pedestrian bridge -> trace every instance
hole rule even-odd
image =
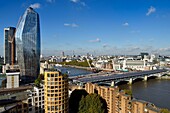
[[[160,69],[156,70],[144,71],[138,72],[134,72],[122,74],[106,74],[102,76],[97,76],[93,77],[93,76],[85,78],[79,78],[78,81],[82,83],[86,83],[88,82],[101,84],[99,83],[111,83],[111,86],[113,86],[118,83],[122,81],[126,81],[130,84],[132,84],[134,80],[135,81],[137,79],[143,79],[144,81],[148,81],[146,80],[150,77],[160,77],[165,74],[166,74],[168,70],[164,69]]]

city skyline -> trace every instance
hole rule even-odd
[[[170,1],[166,0],[163,2],[160,0],[149,0],[151,1],[143,0],[138,1],[132,0],[128,1],[118,0],[108,0],[107,2],[103,0],[46,0],[26,1],[22,0],[18,2],[19,1],[14,0],[9,2],[2,0],[0,3],[3,4],[0,11],[2,15],[0,22],[1,24],[0,29],[0,46],[1,50],[3,50],[4,46],[3,44],[4,38],[3,29],[7,27],[16,27],[18,22],[18,18],[22,15],[26,8],[30,6],[39,12],[41,20],[40,22],[41,26],[42,48],[42,54],[46,56],[49,55],[61,55],[62,51],[66,54],[73,54],[73,50],[75,54],[84,54],[88,53],[93,54],[106,54],[110,55],[123,54],[138,54],[141,52],[157,53],[161,54],[170,55],[170,48],[169,44],[170,40],[170,34],[168,34],[170,30],[170,21],[169,23],[170,15],[170,9],[169,5]],[[0,55],[3,55],[3,51],[0,51]]]

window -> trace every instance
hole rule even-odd
[[[55,76],[58,76],[58,74],[55,74]]]
[[[54,110],[54,106],[52,106],[51,108],[52,112]]]
[[[58,106],[55,106],[55,110],[58,110]]]
[[[50,74],[48,72],[47,77],[50,77]]]
[[[51,77],[54,77],[54,74],[51,74]]]
[[[47,81],[50,81],[50,77],[49,78],[48,76]]]
[[[28,102],[31,102],[33,100],[29,99]]]
[[[48,106],[47,109],[50,110],[50,106]]]
[[[32,111],[32,108],[29,108],[29,111]]]

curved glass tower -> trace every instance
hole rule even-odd
[[[16,33],[16,41],[17,55],[17,59],[20,69],[20,74],[22,79],[27,81],[28,80],[32,81],[33,80],[38,76],[40,67],[40,28],[39,17],[38,13],[33,10],[34,9],[30,7],[25,11],[24,15],[20,18],[17,28]]]

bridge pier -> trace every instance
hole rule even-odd
[[[115,86],[115,81],[112,81],[111,84],[112,87]]]
[[[133,83],[133,79],[131,78],[130,77],[129,82],[128,84],[132,84]]]
[[[147,76],[148,75],[144,76],[144,81],[147,81]]]
[[[161,78],[161,74],[159,72],[158,77],[159,78]]]

